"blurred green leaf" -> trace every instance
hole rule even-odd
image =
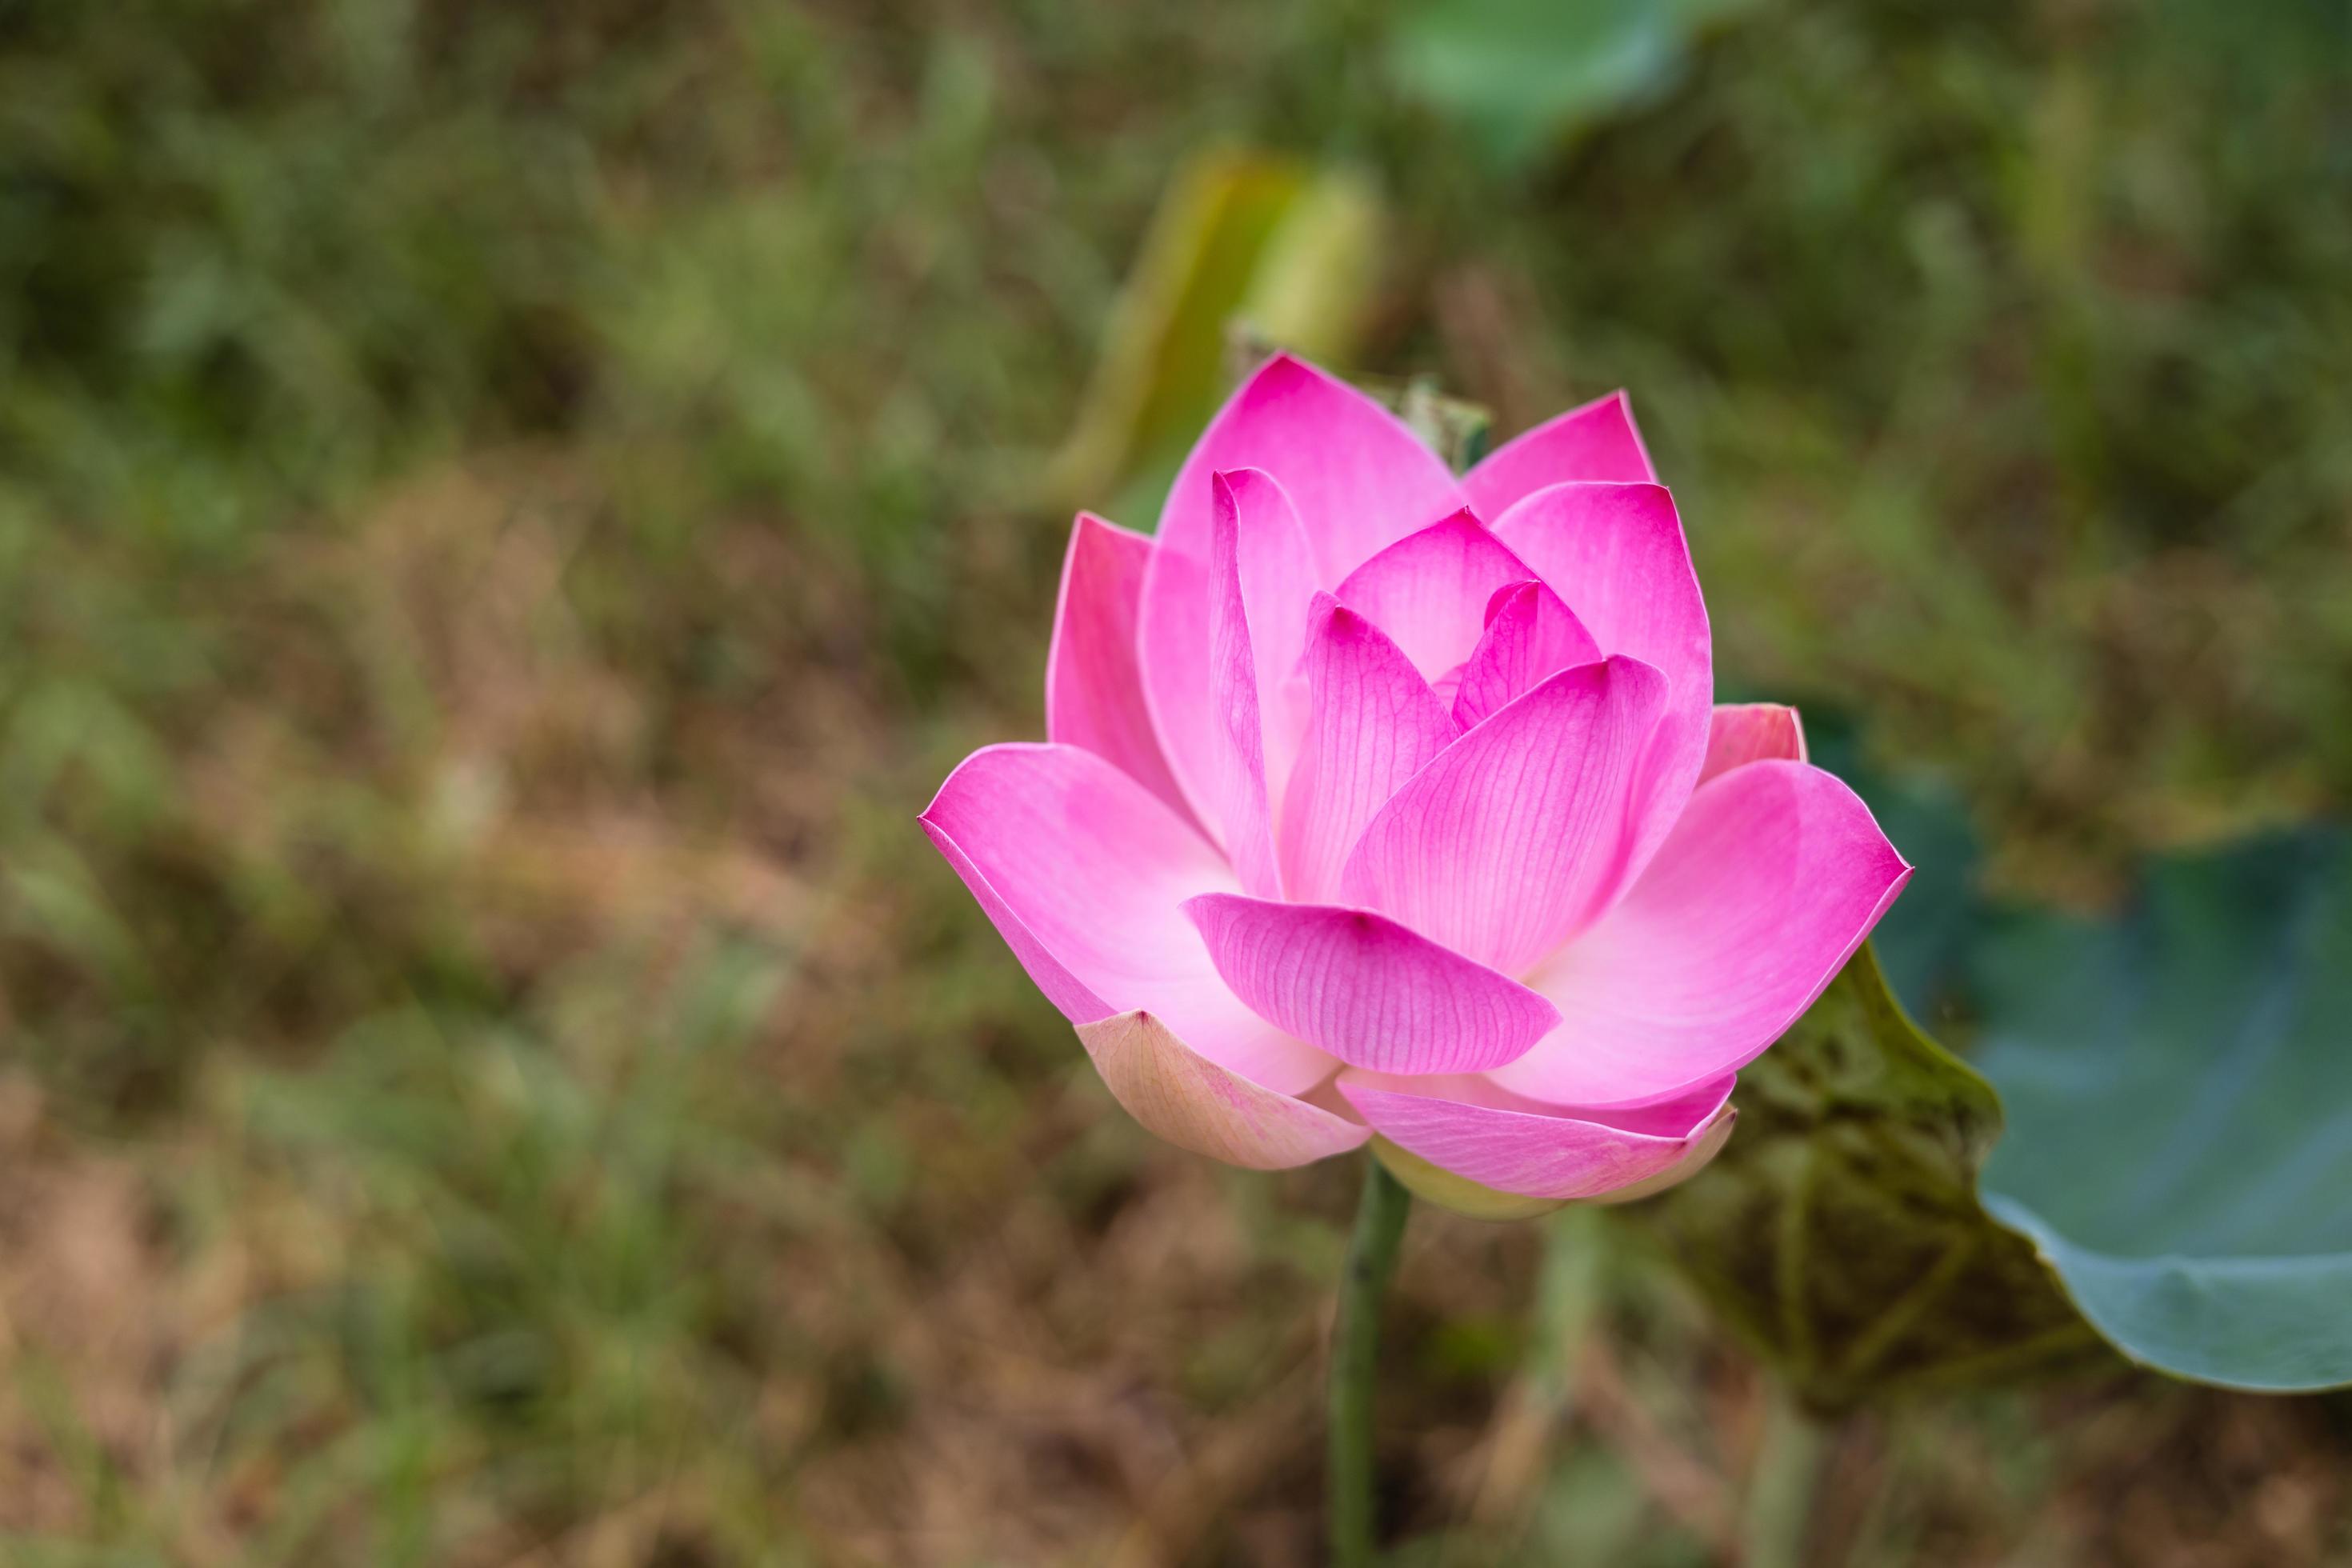
[[[2096,924],[2046,912],[2011,916],[1982,954],[1983,1068],[2009,1102],[2012,1128],[1982,1173],[1985,1206],[2033,1241],[2087,1318],[2130,1357],[2170,1373],[2232,1387],[2292,1391],[2352,1384],[2352,835],[2314,827],[2201,856],[2156,861],[2134,906],[2116,921]]]
[[[1129,478],[1164,484],[1223,395],[1229,333],[1242,332],[1252,344],[1291,348],[1319,361],[1345,364],[1359,333],[1375,278],[1383,216],[1378,197],[1359,176],[1261,153],[1226,150],[1194,156],[1171,182],[1114,315],[1076,427],[1055,458],[1049,489],[1070,504],[1103,504]],[[1154,497],[1139,494],[1120,505],[1135,522]]]
[[[1666,88],[1679,72],[1690,36],[1707,23],[1743,8],[1750,0],[1583,0],[1574,5],[1544,4],[1542,0],[1424,0],[1408,10],[1391,42],[1391,68],[1405,91],[1461,122],[1499,164],[1513,168],[1531,162],[1566,134]]]
[[[2091,1337],[2021,1238],[1992,1223],[1976,1200],[1976,1171],[2001,1129],[2001,1105],[1989,1083],[1914,1026],[1888,990],[1872,949],[1866,945],[1781,1042],[1742,1073],[1736,1099],[1742,1124],[1714,1166],[1634,1214],[1657,1227],[1671,1253],[1739,1332],[1785,1374],[1801,1401],[1831,1412],[1900,1388],[1970,1383],[2042,1367],[2087,1345]]]

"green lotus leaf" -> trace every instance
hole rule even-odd
[[[2052,913],[2010,914],[1979,951],[1975,988],[1985,1020],[1977,1061],[2007,1101],[2011,1127],[1981,1174],[1985,1207],[2035,1244],[2084,1314],[2127,1356],[2178,1376],[2242,1389],[2294,1391],[2352,1384],[2352,835],[2315,827],[2200,856],[2155,861],[2133,906],[2116,921],[2095,923]]]

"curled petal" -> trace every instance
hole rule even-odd
[[[1284,1094],[1301,1090],[1329,1075],[1331,1059],[1257,1016],[1225,986],[1181,904],[1194,893],[1235,890],[1234,876],[1211,847],[1149,792],[1094,753],[1066,745],[996,745],[974,753],[950,776],[920,820],[1048,998],[1076,1024],[1138,1008],[1151,1010],[1201,1053],[1238,1075]]]
[[[1481,1071],[1517,1059],[1554,1026],[1559,1016],[1549,1004],[1513,980],[1456,954],[1374,912],[1328,906],[1279,903],[1226,894],[1205,894],[1184,905],[1203,937],[1220,974],[1241,998],[1267,1020],[1352,1066],[1404,1074]]]
[[[1657,477],[1636,429],[1625,394],[1621,391],[1560,415],[1504,444],[1470,470],[1461,482],[1474,508],[1484,517],[1498,518],[1523,497],[1553,484],[1576,481],[1654,482]]]
[[[1538,575],[1471,513],[1464,510],[1422,529],[1381,552],[1352,571],[1335,592],[1340,601],[1370,618],[1405,652],[1424,678],[1433,680],[1458,667],[1476,646],[1486,627],[1487,606],[1497,590]]]
[[[1838,779],[1807,763],[1761,760],[1720,774],[1698,791],[1650,870],[1617,907],[1529,976],[1528,984],[1558,1005],[1564,1023],[1527,1056],[1496,1072],[1498,1083],[1540,1100],[1590,1105],[1632,1105],[1660,1100],[1736,1069],[1760,1054],[1802,1014],[1863,942],[1911,874],[1859,798]]]
[[[1149,1012],[1135,1011],[1077,1026],[1078,1036],[1113,1097],[1146,1129],[1171,1143],[1229,1164],[1259,1171],[1297,1167],[1359,1146],[1370,1136],[1370,1129],[1303,1100],[1265,1089],[1195,1053]]]
[[[1345,859],[1372,816],[1409,779],[1455,739],[1458,730],[1443,704],[1399,648],[1376,626],[1326,595],[1316,599],[1305,666],[1308,720],[1300,756],[1286,790],[1279,826],[1285,887],[1290,898],[1324,901],[1337,893]]]
[[[1616,658],[1557,674],[1499,710],[1416,773],[1371,819],[1342,872],[1347,901],[1378,909],[1453,950],[1507,973],[1520,973],[1592,917],[1621,881],[1630,840],[1628,801],[1637,762],[1657,718],[1665,685],[1658,672],[1636,659]]]
[[[1382,1077],[1350,1068],[1339,1075],[1339,1089],[1379,1135],[1443,1171],[1496,1192],[1552,1201],[1591,1199],[1655,1180],[1676,1167],[1710,1135],[1734,1085],[1730,1078],[1702,1086],[1671,1101],[1633,1111],[1548,1106],[1509,1095],[1481,1077],[1416,1079]]]
[[[1763,760],[1805,761],[1807,753],[1799,710],[1778,703],[1717,705],[1712,711],[1707,747],[1699,777],[1700,784],[1746,763]]]
[[[1142,585],[1151,550],[1150,539],[1081,511],[1075,521],[1065,560],[1047,667],[1045,703],[1047,739],[1084,748],[1106,758],[1182,816],[1190,811],[1160,751],[1142,690],[1136,639]]]

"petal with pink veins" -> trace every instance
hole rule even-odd
[[[1595,641],[1556,593],[1539,581],[1528,581],[1498,590],[1489,602],[1485,634],[1462,668],[1453,697],[1453,718],[1465,729],[1471,728],[1548,677],[1568,668],[1598,661],[1602,656]]]
[[[1662,1194],[1686,1182],[1713,1162],[1731,1138],[1738,1118],[1738,1109],[1727,1102],[1689,1140],[1687,1148],[1674,1164],[1648,1178],[1595,1196],[1591,1201],[1602,1205],[1620,1205],[1642,1200]]]
[[[1517,1059],[1554,1026],[1559,1016],[1551,1005],[1515,981],[1457,954],[1374,912],[1330,906],[1281,903],[1213,892],[1194,898],[1183,907],[1200,931],[1221,976],[1245,1003],[1269,1021],[1354,1067],[1401,1074],[1477,1072]]]
[[[1461,482],[1473,506],[1483,517],[1498,518],[1523,497],[1554,484],[1573,481],[1654,482],[1656,476],[1635,426],[1625,394],[1621,391],[1567,412],[1508,441],[1473,468]]]
[[[1664,716],[1639,767],[1636,842],[1626,866],[1628,886],[1657,850],[1694,788],[1705,758],[1713,698],[1710,633],[1704,602],[1674,500],[1664,487],[1643,483],[1567,483],[1535,491],[1497,520],[1495,531],[1560,595],[1606,653],[1631,655],[1662,670],[1668,683]]]
[[[1334,593],[1340,601],[1370,618],[1400,647],[1425,678],[1433,681],[1457,668],[1477,645],[1485,629],[1487,605],[1499,589],[1539,575],[1469,511],[1449,515],[1381,551],[1351,572]]]
[[[1213,419],[1180,471],[1160,515],[1139,617],[1139,659],[1147,699],[1163,754],[1195,815],[1206,823],[1216,816],[1213,779],[1218,716],[1206,668],[1213,584],[1209,569],[1214,522],[1213,474],[1253,467],[1273,475],[1287,491],[1307,534],[1318,582],[1331,583],[1386,545],[1464,505],[1461,491],[1444,464],[1397,419],[1364,395],[1295,358],[1279,354],[1253,375]]]
[[[1151,550],[1150,539],[1082,510],[1076,519],[1066,554],[1047,665],[1045,702],[1047,739],[1081,747],[1107,758],[1182,816],[1190,811],[1160,749],[1141,686],[1136,636],[1142,585]]]
[[[1156,538],[1161,547],[1205,560],[1213,522],[1211,476],[1246,468],[1261,468],[1280,481],[1297,508],[1321,572],[1333,581],[1388,544],[1465,504],[1462,491],[1442,460],[1394,416],[1359,390],[1292,356],[1279,353],[1255,373],[1213,418],[1181,468],[1161,511]]]
[[[1497,1082],[1537,1099],[1586,1105],[1636,1105],[1667,1098],[1743,1066],[1777,1040],[1826,987],[1898,894],[1911,873],[1859,798],[1837,778],[1808,764],[1768,759],[1722,773],[1697,792],[1654,863],[1617,908],[1530,975],[1528,983],[1559,1005],[1564,1023],[1524,1058],[1496,1071]]]
[[[1779,703],[1718,704],[1712,711],[1707,747],[1698,781],[1702,784],[1737,766],[1759,760],[1806,761],[1807,753],[1799,710]]]
[[[1307,734],[1283,803],[1279,835],[1286,890],[1296,900],[1324,902],[1337,893],[1345,859],[1376,810],[1459,733],[1443,704],[1399,648],[1376,626],[1326,595],[1317,596],[1304,668],[1308,696]]]
[[[1339,1076],[1339,1090],[1379,1135],[1444,1171],[1496,1192],[1552,1200],[1593,1199],[1654,1180],[1673,1171],[1709,1137],[1726,1110],[1734,1080],[1727,1077],[1664,1103],[1631,1111],[1544,1104],[1514,1096],[1477,1075],[1415,1079],[1372,1074],[1351,1068]]]
[[[1213,784],[1222,840],[1244,887],[1254,893],[1280,896],[1280,869],[1273,836],[1258,671],[1243,574],[1244,536],[1275,533],[1289,506],[1280,490],[1254,469],[1213,478],[1217,508],[1212,552],[1211,687],[1220,720]]]
[[[1225,986],[1181,904],[1200,892],[1237,890],[1233,874],[1211,846],[1142,786],[1089,751],[1051,743],[995,745],[973,753],[949,777],[921,818],[925,829],[967,885],[1047,997],[1075,1023],[1091,1023],[1117,1012],[1147,1008],[1215,1064],[1278,1093],[1296,1093],[1328,1076],[1332,1059],[1260,1018]]]
[[[1631,841],[1629,798],[1644,743],[1656,723],[1666,687],[1664,676],[1638,659],[1619,657],[1556,674],[1497,711],[1429,763],[1373,816],[1342,871],[1345,901],[1380,910],[1434,941],[1507,973],[1520,973],[1591,920],[1621,880]]]
[[[1077,1026],[1078,1036],[1113,1097],[1147,1130],[1172,1144],[1232,1165],[1261,1171],[1300,1166],[1360,1146],[1370,1137],[1370,1129],[1305,1100],[1267,1089],[1195,1052],[1149,1012],[1134,1011]]]

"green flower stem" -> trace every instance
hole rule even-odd
[[[1396,1263],[1412,1195],[1378,1159],[1365,1157],[1366,1177],[1340,1286],[1330,1361],[1328,1489],[1330,1561],[1334,1568],[1370,1568],[1375,1520],[1371,1414],[1378,1360],[1381,1306]]]

